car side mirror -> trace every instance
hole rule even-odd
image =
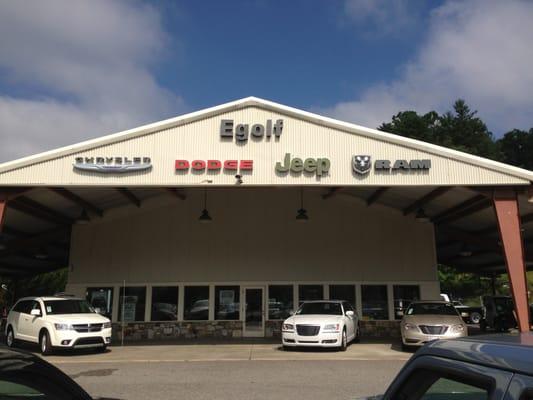
[[[97,307],[94,308],[95,313],[101,314],[101,309]]]
[[[404,316],[404,312],[402,311],[397,311],[397,315],[401,317]]]
[[[41,316],[41,311],[38,309],[32,309],[30,313],[33,316]]]
[[[354,311],[350,310],[347,310],[345,314],[350,317],[354,316]]]
[[[291,316],[295,315],[295,311],[290,311],[289,315]]]

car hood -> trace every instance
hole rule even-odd
[[[83,324],[96,323],[101,323],[110,322],[109,319],[99,314],[58,314],[54,315],[47,315],[47,320],[56,323]]]
[[[459,316],[441,315],[408,315],[403,318],[402,323],[420,324],[437,325],[441,325],[464,324],[463,320]]]
[[[313,324],[315,325],[331,323],[338,323],[342,321],[343,316],[329,315],[293,315],[284,322],[291,324]]]

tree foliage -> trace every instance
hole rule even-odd
[[[440,115],[434,111],[421,115],[414,111],[403,111],[393,116],[391,121],[382,124],[378,129],[384,131],[446,147],[528,169],[533,170],[533,127],[528,132],[514,129],[504,134],[501,138],[496,140],[494,136],[488,129],[486,125],[477,115],[477,111],[473,111],[463,99],[458,99],[453,105],[453,110]]]

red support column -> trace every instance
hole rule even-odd
[[[1,193],[0,194],[0,233],[2,232],[3,228],[4,221],[7,208],[7,196],[6,196]]]
[[[526,332],[530,331],[529,310],[526,273],[523,243],[521,235],[521,224],[518,203],[516,193],[512,191],[499,191],[494,193],[493,202],[499,228],[503,251],[512,291],[519,330],[522,332]]]

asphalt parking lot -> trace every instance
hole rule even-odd
[[[57,354],[46,358],[73,378],[95,398],[128,399],[231,399],[277,399],[288,396],[297,399],[322,399],[331,396],[341,399],[352,399],[382,393],[412,353],[402,353],[397,344],[385,343],[364,343],[351,345],[346,352],[311,350],[285,352],[280,349],[279,344],[269,343],[239,343],[235,344],[190,344],[112,347],[105,354],[95,354],[90,352]]]

